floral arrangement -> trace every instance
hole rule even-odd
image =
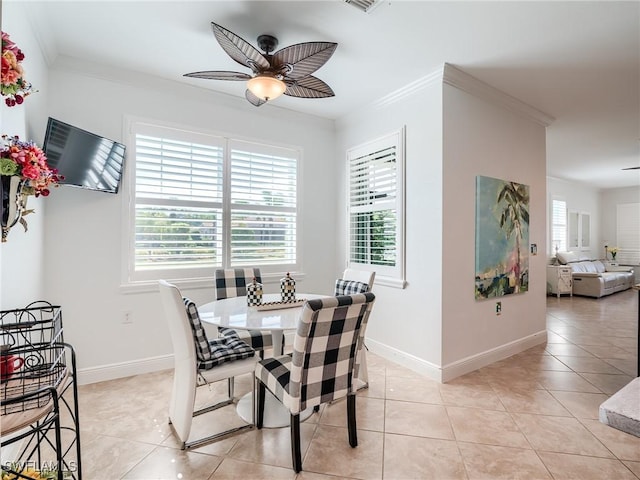
[[[617,247],[606,247],[607,252],[611,253],[613,261],[614,260],[616,259],[617,252],[618,254],[619,248]]]
[[[25,97],[33,92],[32,85],[25,80],[23,70],[21,63],[25,57],[22,51],[9,39],[9,35],[2,30],[1,35],[2,50],[0,82],[0,95],[7,97],[4,102],[10,107],[23,103]]]
[[[20,141],[18,136],[10,137],[3,134],[0,146],[0,174],[8,176],[18,176],[26,182],[22,191],[23,195],[48,196],[50,192],[49,187],[56,186],[64,177],[60,175],[56,169],[52,169],[48,166],[46,156],[42,149],[33,142]]]

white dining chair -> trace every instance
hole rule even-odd
[[[361,293],[371,292],[374,283],[376,272],[374,271],[360,270],[348,268],[343,271],[342,278],[336,280],[334,295],[349,295]],[[364,341],[356,358],[357,378],[360,383],[358,390],[368,388],[369,384],[366,350],[368,350]]]
[[[252,423],[210,435],[204,438],[189,441],[193,417],[205,413],[233,404],[233,377],[249,373],[253,374],[258,359],[253,349],[237,337],[227,336],[209,341],[200,321],[198,311],[194,303],[183,297],[177,287],[163,280],[159,280],[159,287],[163,309],[168,324],[174,351],[174,374],[173,385],[169,407],[169,421],[181,442],[182,449],[196,447],[243,431],[254,429],[256,416],[252,416]],[[198,410],[194,410],[197,387],[221,380],[229,380],[229,398]]]

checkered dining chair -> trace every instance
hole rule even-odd
[[[257,407],[256,425],[259,430],[263,424],[266,388],[289,410],[293,470],[297,473],[302,470],[300,439],[300,412],[347,396],[347,410],[349,443],[351,447],[357,447],[356,412],[356,399],[353,378],[357,371],[355,357],[363,339],[362,334],[366,326],[375,298],[371,292],[349,296],[328,297],[306,301],[300,316],[291,354],[262,360],[256,365]]]
[[[375,278],[376,271],[357,270],[348,268],[344,272],[342,278],[336,280],[334,295],[349,295],[359,293],[371,292]],[[366,357],[367,346],[363,343],[361,350],[357,353],[356,360],[356,364],[358,368],[358,379],[361,384],[358,389],[365,389],[369,387],[368,372]]]
[[[253,374],[258,359],[253,349],[237,337],[227,336],[209,341],[200,320],[196,305],[187,298],[183,298],[177,287],[163,280],[159,280],[159,287],[163,309],[168,324],[174,351],[174,374],[173,385],[169,407],[169,421],[181,443],[182,449],[195,447],[224,438],[243,431],[253,429],[255,422],[255,415],[251,424],[247,424],[211,435],[197,440],[189,441],[193,417],[228,405],[233,404],[233,377],[248,373]],[[229,397],[215,404],[194,411],[197,387],[226,379],[229,383]]]
[[[219,300],[247,295],[247,286],[255,278],[258,283],[262,283],[260,268],[236,268],[234,269],[217,269],[214,274],[216,294],[216,299]],[[264,358],[264,349],[273,345],[272,335],[271,331],[249,330],[237,330],[225,327],[219,327],[218,331],[221,336],[237,336],[251,346],[254,350],[258,351],[261,358]],[[274,352],[274,354],[280,354],[283,352]],[[282,344],[284,348],[284,336]]]

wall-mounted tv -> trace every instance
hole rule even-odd
[[[89,132],[56,119],[49,117],[43,148],[50,167],[58,169],[59,173],[65,177],[59,184],[112,193],[117,193],[124,165],[125,145]]]

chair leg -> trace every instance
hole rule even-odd
[[[229,377],[228,380],[228,397],[229,399],[233,399],[234,397],[234,377]]]
[[[259,379],[254,380],[258,383],[257,398],[257,404],[256,427],[260,430],[263,426],[264,412],[266,387]]]
[[[349,443],[352,448],[355,448],[358,444],[357,438],[356,421],[356,394],[348,394],[347,397],[347,409],[348,425]]]
[[[292,414],[290,419],[291,441],[292,460],[294,472],[299,473],[302,469],[301,450],[300,427],[300,418],[299,414]]]

